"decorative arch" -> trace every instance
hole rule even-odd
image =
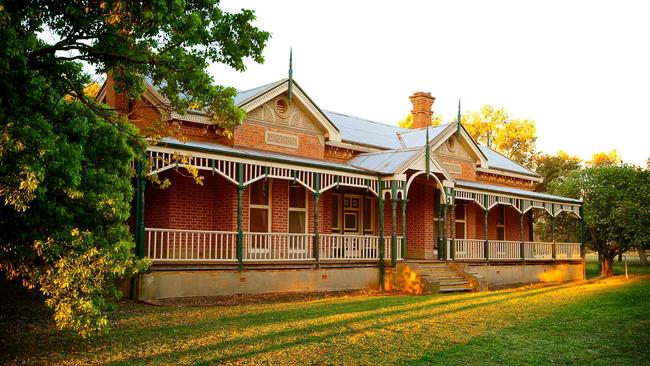
[[[427,173],[424,171],[417,171],[417,172],[411,175],[407,181],[405,190],[406,192],[406,197],[408,197],[408,193],[410,190],[411,185],[415,178],[418,176]],[[442,183],[440,180],[434,173],[430,172],[429,175],[432,176],[437,183],[438,187],[442,187]],[[445,200],[447,199],[446,194],[444,189],[440,189]]]

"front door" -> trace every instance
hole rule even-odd
[[[364,196],[347,194],[343,196],[343,228],[344,234],[357,235],[361,232],[361,201]]]

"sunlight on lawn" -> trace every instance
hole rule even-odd
[[[644,304],[635,306],[648,313],[650,278],[629,279],[614,278],[590,283],[569,283],[561,285],[478,293],[423,296],[399,295],[391,296],[369,295],[326,299],[308,302],[202,308],[164,308],[129,305],[112,315],[116,326],[109,335],[81,342],[68,335],[46,337],[42,349],[48,363],[71,364],[101,363],[106,364],[262,364],[391,364],[409,362],[447,363],[446,358],[464,347],[478,347],[473,343],[519,329],[527,329],[526,339],[539,337],[538,331],[548,326],[555,351],[546,357],[562,359],[574,353],[575,349],[561,351],[568,343],[561,334],[588,322],[581,307],[598,309],[592,303],[617,301],[622,294],[640,292],[646,300]],[[586,330],[587,336],[597,339],[598,328]],[[535,343],[519,345],[535,354]],[[545,319],[562,318],[547,324]],[[537,322],[542,325],[528,329]],[[487,345],[474,351],[480,353]],[[530,355],[521,355],[524,361]]]

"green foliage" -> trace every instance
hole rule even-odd
[[[73,329],[84,336],[106,327],[106,313],[121,294],[115,282],[147,269],[148,263],[133,256],[134,243],[125,220],[129,219],[134,171],[128,166],[143,155],[144,143],[135,127],[123,117],[93,99],[88,77],[82,70],[82,62],[112,76],[119,90],[127,91],[131,98],[138,99],[144,91],[143,77],[149,77],[168,99],[170,107],[182,112],[191,106],[211,111],[214,119],[227,131],[240,123],[244,113],[231,102],[235,89],[214,85],[206,70],[209,63],[222,63],[243,71],[245,58],[263,61],[261,52],[270,34],[253,27],[254,13],[246,9],[233,15],[222,11],[215,0],[166,1],[162,0],[140,1],[0,1],[0,176],[0,270],[10,278],[20,278],[27,287],[37,289],[44,294],[59,327]]]
[[[601,253],[609,268],[602,274],[611,275],[611,266],[614,256],[619,253],[623,253],[635,247],[642,246],[650,240],[650,170],[627,165],[618,167],[606,166],[586,169],[572,173],[566,179],[554,181],[549,188],[552,193],[578,198],[583,196],[586,227],[588,241],[593,249]]]
[[[563,151],[559,151],[556,155],[542,154],[535,156],[534,161],[536,168],[536,172],[542,176],[543,181],[537,184],[535,188],[536,192],[547,192],[549,185],[557,179],[563,180],[570,174],[581,169],[581,159],[575,156],[571,156],[567,153]]]

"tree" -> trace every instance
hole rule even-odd
[[[558,151],[556,155],[544,154],[535,155],[533,162],[536,167],[535,171],[544,179],[534,187],[537,192],[547,192],[549,185],[557,179],[565,179],[571,173],[581,169],[581,159],[576,156],[571,156],[567,153],[563,151]]]
[[[413,123],[413,116],[410,112],[403,120],[398,121],[398,125],[403,128],[411,128]],[[443,121],[443,115],[441,114],[434,114],[432,117],[432,121],[431,125],[436,126],[440,125]]]
[[[609,152],[599,152],[592,155],[592,159],[586,163],[588,167],[613,166],[616,166],[622,164],[622,158],[618,153],[616,149]]]
[[[145,270],[148,263],[133,256],[134,243],[126,222],[129,216],[134,170],[128,166],[143,155],[145,144],[139,131],[123,116],[83,93],[91,78],[82,71],[82,62],[112,76],[118,91],[127,93],[129,98],[138,99],[144,91],[143,77],[149,77],[169,101],[169,106],[181,112],[192,106],[208,110],[215,121],[227,131],[240,123],[244,113],[233,105],[234,89],[215,85],[205,70],[210,63],[222,63],[243,71],[246,57],[262,63],[262,51],[269,35],[253,26],[254,12],[247,10],[232,14],[222,11],[215,0],[161,1],[79,1],[73,4],[64,1],[0,1],[0,108],[0,270],[11,279],[20,279],[25,286],[37,289],[45,295],[47,305],[54,309],[54,319],[59,327],[73,329],[84,336],[106,327],[106,312],[120,295],[116,280]]]
[[[627,165],[622,166],[605,166],[589,168],[573,173],[563,181],[557,180],[551,185],[550,190],[554,193],[576,198],[583,197],[584,217],[590,245],[601,255],[601,276],[611,276],[613,272],[613,262],[615,255],[644,245],[650,241],[650,170]]]
[[[564,180],[572,173],[581,169],[581,159],[575,156],[571,156],[567,153],[563,151],[559,151],[556,155],[544,154],[539,154],[534,157],[533,162],[536,167],[536,172],[542,176],[543,180],[535,185],[536,192],[548,192],[549,186],[555,182]],[[578,240],[577,231],[577,220],[569,215],[561,214],[556,217],[556,237],[557,241],[573,242]],[[540,210],[542,214],[534,218],[535,222],[534,229],[536,237],[548,241],[552,240],[552,219],[546,214],[544,210]]]
[[[513,120],[503,108],[496,109],[491,106],[486,104],[478,111],[472,111],[463,115],[462,120],[463,125],[474,139],[479,143],[490,147],[503,154],[507,157],[525,166],[530,167],[533,165],[533,158],[535,155],[535,144],[537,139],[535,123],[531,120],[517,118]]]

